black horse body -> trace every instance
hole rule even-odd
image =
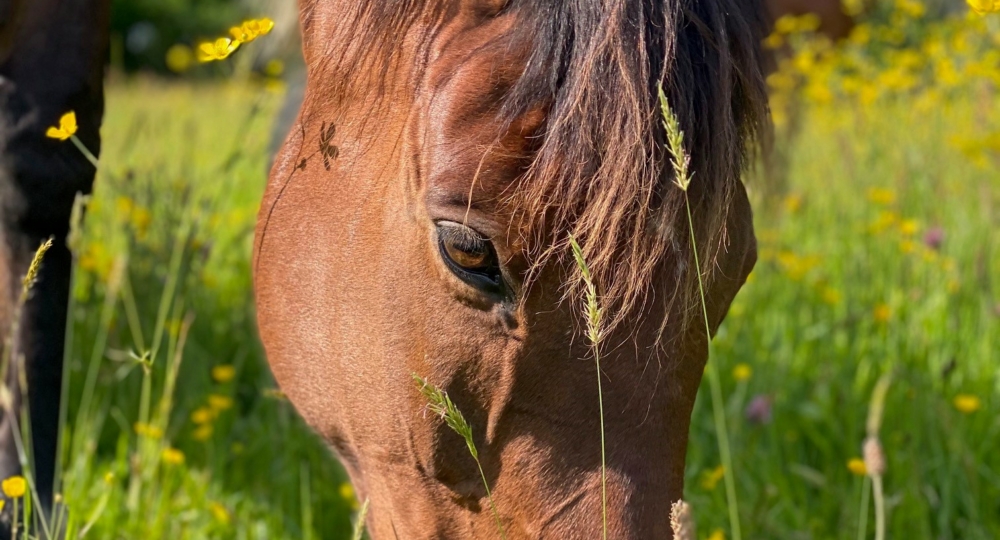
[[[0,0],[0,239],[0,334],[3,340],[4,354],[11,362],[6,383],[14,398],[13,411],[21,410],[19,375],[26,367],[34,462],[34,478],[43,507],[51,504],[57,445],[64,342],[72,258],[65,242],[76,193],[90,193],[96,169],[72,143],[46,137],[46,128],[57,125],[64,112],[75,111],[80,129],[75,136],[96,155],[100,146],[99,131],[104,110],[103,79],[108,40],[109,0]],[[46,256],[37,283],[19,319],[19,334],[11,335],[22,278],[37,248],[48,237],[55,243]],[[22,472],[13,437],[14,420],[7,411],[0,411],[0,479]]]

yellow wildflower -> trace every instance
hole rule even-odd
[[[213,432],[213,428],[211,424],[205,424],[198,427],[193,433],[193,439],[200,441],[206,441],[211,438]]]
[[[842,296],[840,292],[836,289],[831,287],[827,287],[823,289],[822,294],[823,301],[830,305],[834,306],[838,305],[841,301]]]
[[[228,409],[232,406],[233,402],[230,397],[216,394],[212,394],[208,396],[209,407],[216,411],[220,411]]]
[[[130,217],[134,204],[131,198],[124,196],[118,196],[115,200],[116,213],[121,220],[126,220]]]
[[[185,459],[183,452],[177,449],[168,447],[163,450],[162,455],[162,460],[166,463],[172,465],[178,465],[183,463]]]
[[[163,434],[162,430],[158,427],[146,423],[136,422],[134,426],[134,430],[138,435],[145,436],[152,439],[159,439]]]
[[[166,67],[176,73],[182,73],[188,70],[195,61],[193,50],[187,45],[183,44],[175,44],[168,49],[165,58]]]
[[[745,363],[738,363],[733,369],[732,373],[734,378],[738,381],[745,381],[749,379],[752,375],[752,367]]]
[[[115,477],[114,472],[110,471],[106,473],[105,474],[103,478],[105,484],[110,485],[114,483]]]
[[[230,28],[230,34],[236,42],[248,43],[256,39],[261,36],[268,34],[273,28],[274,24],[273,20],[266,18],[245,21],[240,26]]]
[[[15,475],[4,480],[0,483],[0,487],[6,497],[16,499],[24,496],[27,488],[27,484],[23,476]]]
[[[911,18],[922,18],[926,11],[925,7],[919,0],[895,0],[895,8]]]
[[[919,224],[916,220],[908,219],[903,221],[899,224],[900,232],[905,235],[910,236],[916,234],[919,230]]]
[[[203,63],[225,59],[238,49],[242,42],[225,37],[221,37],[211,42],[204,42],[199,45],[197,51],[197,57],[198,61]]]
[[[211,373],[214,380],[219,383],[225,383],[231,381],[235,376],[235,369],[232,365],[226,364],[213,367]]]
[[[352,485],[348,482],[344,482],[339,486],[338,491],[341,497],[346,500],[353,500],[355,497],[355,493]]]
[[[877,204],[887,205],[892,204],[895,200],[895,194],[893,190],[882,188],[870,188],[867,193],[869,200]]]
[[[283,74],[285,70],[285,66],[283,62],[279,59],[272,59],[265,64],[264,71],[265,75],[269,77],[279,77]]]
[[[140,237],[144,237],[152,220],[151,213],[147,209],[140,207],[135,207],[132,217],[137,233]]]
[[[783,205],[784,205],[786,211],[790,213],[794,213],[798,211],[801,207],[802,203],[802,195],[793,193],[785,197]]]
[[[966,0],[972,11],[978,14],[982,15],[993,12],[1000,12],[1000,0]]]
[[[229,511],[220,503],[213,501],[208,504],[209,510],[216,521],[223,525],[229,525],[231,518]]]
[[[766,38],[763,41],[765,48],[772,49],[779,49],[784,43],[784,39],[780,33],[775,32],[772,33]]]
[[[78,128],[76,116],[74,110],[66,113],[60,118],[58,127],[49,127],[46,133],[47,137],[64,141],[68,139],[76,133]]]
[[[216,415],[213,409],[205,407],[201,407],[192,412],[191,417],[191,421],[199,425],[209,423],[214,420]]]
[[[847,467],[852,474],[859,476],[864,476],[867,471],[864,460],[860,458],[851,458],[847,463]]]
[[[981,402],[980,398],[974,395],[966,394],[959,394],[954,398],[953,403],[956,409],[965,414],[970,414],[977,411],[981,408]]]
[[[704,489],[711,491],[715,488],[719,481],[723,479],[725,472],[725,468],[721,465],[711,470],[704,472],[702,476],[701,485]]]
[[[711,535],[709,536],[707,540],[725,540],[725,535],[722,529],[715,529]]]
[[[880,323],[884,323],[888,321],[891,315],[891,309],[887,304],[883,303],[879,303],[874,307],[873,315],[875,320]]]

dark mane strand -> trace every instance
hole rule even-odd
[[[692,300],[696,276],[688,270],[691,259],[682,193],[674,184],[663,150],[664,134],[657,98],[657,85],[662,83],[670,103],[680,119],[695,176],[690,188],[703,270],[710,269],[722,248],[729,206],[754,141],[766,123],[767,115],[760,46],[766,27],[758,0],[607,0],[603,1],[523,0],[515,5],[525,19],[523,39],[531,41],[533,50],[526,71],[505,104],[506,118],[513,118],[540,102],[550,104],[544,138],[528,173],[510,201],[522,217],[522,226],[535,238],[535,268],[554,258],[567,257],[570,233],[578,239],[597,282],[612,326],[647,299],[655,270],[676,266],[675,290],[667,300]],[[573,299],[584,297],[577,285],[566,290]]]

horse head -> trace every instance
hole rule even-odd
[[[697,277],[683,197],[668,166],[656,90],[661,84],[685,131],[694,179],[689,192],[711,327],[717,327],[756,259],[749,206],[739,178],[750,143],[767,118],[759,45],[766,28],[756,1],[722,0],[651,2],[530,0],[369,0],[357,2],[301,0],[300,11],[308,75],[303,108],[274,165],[259,216],[254,261],[260,332],[275,377],[298,411],[340,456],[359,494],[371,500],[368,528],[374,538],[479,538],[497,534],[483,483],[488,484],[508,538],[571,537],[598,534],[602,526],[601,412],[593,348],[581,331],[580,281],[567,241],[578,239],[606,316],[600,345],[609,533],[615,538],[669,538],[669,505],[682,496],[684,458],[691,410],[707,356],[708,339],[697,299]],[[461,438],[430,413],[412,378],[415,373],[446,392],[469,421],[482,467],[481,474]]]

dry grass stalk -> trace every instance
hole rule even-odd
[[[672,504],[671,508],[670,521],[672,531],[674,536],[674,540],[697,540],[695,523],[692,509],[690,505],[681,499]]]
[[[891,372],[882,376],[876,384],[871,399],[866,427],[867,435],[862,448],[862,453],[865,464],[866,472],[872,482],[876,527],[875,536],[876,540],[884,540],[886,523],[884,493],[882,479],[886,469],[886,461],[884,452],[878,436],[883,415],[886,395],[891,381]]]

